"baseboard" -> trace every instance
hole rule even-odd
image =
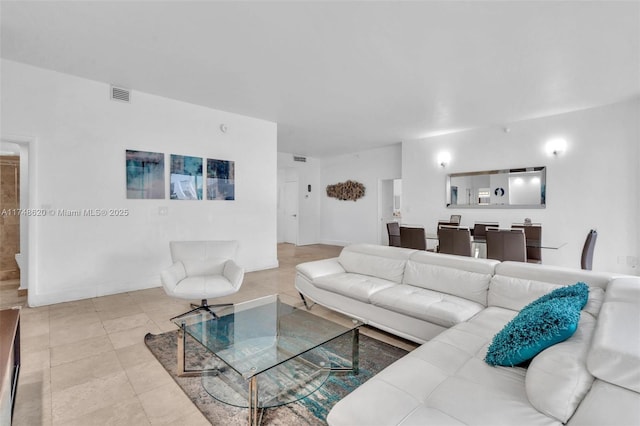
[[[267,264],[259,265],[255,267],[245,269],[245,272],[253,272],[271,269],[278,268],[279,266],[279,261],[275,260],[277,261],[273,262]]]
[[[87,285],[64,288],[54,292],[42,293],[32,292],[28,302],[30,307],[42,306],[93,298],[158,287],[161,286],[159,276],[154,276],[150,278],[143,278],[135,282],[113,282],[108,285],[104,283],[97,283],[93,285]]]

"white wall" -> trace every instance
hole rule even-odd
[[[594,270],[638,274],[638,268],[627,264],[627,257],[637,258],[640,252],[640,204],[638,200],[640,191],[640,100],[635,100],[608,106],[508,124],[511,130],[508,134],[497,126],[403,143],[402,154],[403,189],[403,220],[409,223],[423,224],[428,231],[435,232],[437,220],[448,218],[450,214],[462,214],[462,225],[473,226],[474,221],[498,221],[505,228],[528,217],[543,224],[543,239],[568,242],[566,246],[556,251],[544,250],[542,255],[544,264],[580,267],[580,255],[588,230],[596,227],[599,233],[594,256]],[[524,167],[529,166],[547,166],[547,209],[446,209],[445,204],[445,175],[449,173]],[[563,136],[568,142],[567,151],[558,157],[548,156],[543,148],[549,137]],[[453,160],[445,170],[437,164],[437,154],[441,151],[449,151]]]
[[[320,160],[310,157],[306,157],[307,162],[299,162],[293,161],[293,154],[289,153],[277,153],[277,159],[279,175],[278,188],[279,199],[281,199],[285,177],[289,175],[297,175],[298,185],[298,245],[302,245],[317,244],[320,239],[320,203],[325,194],[324,190],[320,185]],[[283,222],[284,218],[282,217],[283,211],[279,208],[279,223]],[[283,241],[281,230],[279,226],[278,237],[278,241]],[[311,185],[311,192],[308,191],[308,185]]]
[[[381,226],[378,220],[378,187],[380,179],[394,179],[401,178],[402,154],[402,147],[399,143],[388,147],[365,151],[358,153],[322,159],[321,172],[321,242],[326,244],[345,245],[352,243],[379,243],[378,236],[378,231]],[[357,181],[365,185],[365,196],[355,201],[342,201],[326,196],[326,186],[348,180]]]
[[[38,305],[97,296],[159,285],[159,272],[170,265],[169,240],[236,239],[241,243],[237,259],[248,271],[276,267],[277,127],[275,123],[210,109],[134,91],[130,105],[109,100],[109,85],[4,60],[2,64],[2,135],[22,135],[35,137],[36,175],[35,194],[31,194],[32,208],[72,209],[121,208],[130,210],[128,217],[42,217],[35,221],[37,243],[30,267],[29,304]],[[235,161],[236,201],[126,200],[125,149],[161,152]],[[224,122],[230,130],[224,135],[218,128]],[[159,215],[160,207],[167,207],[167,215]],[[169,164],[166,156],[165,165],[168,183]]]

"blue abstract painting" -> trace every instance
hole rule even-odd
[[[186,156],[171,154],[170,185],[170,198],[180,200],[201,200],[203,195],[203,160],[199,157]]]
[[[126,150],[126,187],[128,199],[165,199],[165,178],[164,153],[151,152],[132,150]]]
[[[208,200],[235,200],[235,181],[234,177],[235,173],[235,162],[231,161],[212,159],[207,159],[207,184],[206,191]]]

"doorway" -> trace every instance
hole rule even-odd
[[[278,184],[279,188],[278,213],[278,242],[290,243],[298,246],[299,223],[298,176],[297,170],[292,168],[278,170]]]
[[[386,223],[394,221],[400,222],[401,218],[401,206],[402,184],[402,179],[381,179],[379,183],[378,191],[379,195],[378,216],[379,220],[378,233],[378,240],[381,245],[389,245]]]
[[[20,259],[20,223],[21,219],[20,208],[20,153],[19,146],[15,144],[7,144],[3,143],[0,152],[0,241],[2,241],[2,249],[0,253],[0,281],[20,281],[20,270],[17,263]]]
[[[296,181],[285,182],[285,201],[284,212],[285,216],[284,225],[284,242],[298,245],[298,199],[297,195],[298,191],[298,182]]]
[[[2,136],[0,139],[0,151],[13,154],[19,156],[19,170],[17,178],[13,178],[18,181],[18,187],[17,191],[19,195],[18,208],[22,211],[26,211],[30,208],[32,208],[31,199],[35,193],[35,169],[33,166],[35,163],[35,145],[36,139],[31,137],[17,136]],[[23,297],[26,293],[31,279],[36,279],[30,273],[31,258],[35,255],[30,251],[30,247],[35,247],[35,217],[22,214],[19,218],[18,232],[19,236],[19,244],[18,257],[13,259],[19,270],[19,281],[18,294]]]

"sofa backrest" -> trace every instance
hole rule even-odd
[[[397,283],[401,283],[403,278],[406,263],[410,256],[416,250],[387,246],[367,244],[355,244],[343,248],[337,260],[346,272],[361,274],[385,279]]]
[[[590,286],[589,300],[584,310],[597,317],[604,296],[604,292],[609,282],[615,276],[610,273],[602,273],[577,269],[518,262],[503,262],[496,266],[494,275],[489,286],[488,299],[488,306],[495,306],[515,310],[520,310],[529,303],[557,288],[579,282],[583,282]]]
[[[529,279],[561,285],[569,285],[578,282],[583,282],[587,284],[591,287],[599,287],[606,289],[609,282],[615,275],[611,273],[596,272],[588,270],[583,270],[575,268],[571,268],[530,263],[505,261],[500,263],[496,268],[495,274],[518,278]]]
[[[490,281],[498,261],[487,259],[478,259],[469,257],[434,253],[423,251],[416,251],[411,256],[406,266],[403,283],[453,295],[477,302],[485,306],[487,305],[487,293]]]

